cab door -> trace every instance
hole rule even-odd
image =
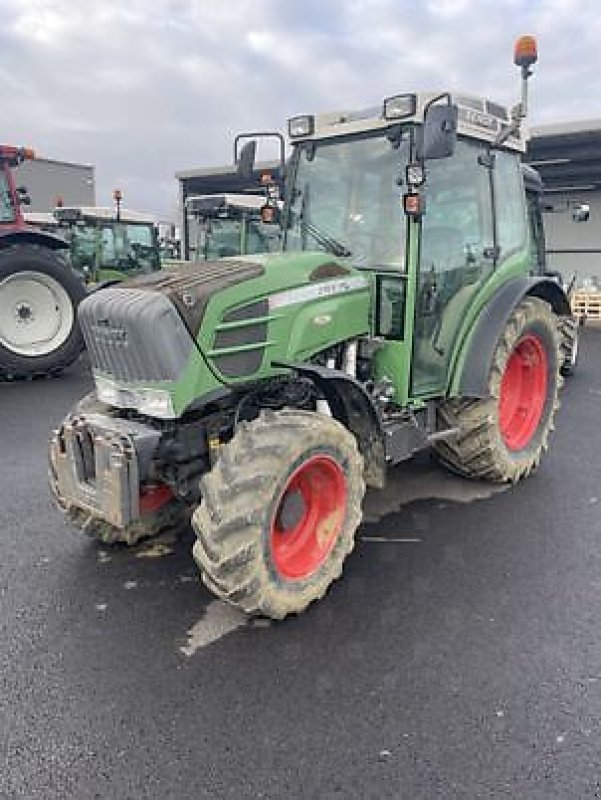
[[[450,361],[462,321],[473,297],[495,268],[496,255],[493,214],[491,159],[484,144],[469,140],[458,140],[453,157],[428,162],[425,189],[425,212],[421,224],[421,240],[416,279],[415,316],[411,374],[411,395],[426,396],[443,393],[446,389]]]

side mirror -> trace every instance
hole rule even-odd
[[[574,203],[572,214],[572,218],[574,222],[585,222],[589,220],[590,212],[590,208],[589,204],[583,203]]]
[[[26,186],[22,185],[15,188],[18,194],[22,195],[27,194],[28,190]]]
[[[425,113],[424,123],[417,140],[417,154],[420,161],[446,158],[452,156],[455,146],[457,131],[458,110],[456,106],[448,104],[429,105]]]
[[[251,140],[244,144],[240,151],[237,163],[237,170],[239,177],[246,179],[251,179],[254,174],[254,169],[256,150],[256,140]]]
[[[23,195],[19,197],[19,204],[24,206],[28,206],[31,205],[31,199],[28,195]]]

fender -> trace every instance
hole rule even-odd
[[[291,369],[301,375],[309,378],[323,394],[328,403],[333,417],[339,421],[355,435],[365,463],[365,480],[368,485],[377,488],[383,488],[386,480],[386,459],[385,436],[378,412],[372,400],[360,383],[345,372],[315,365],[302,363],[274,363],[273,366]]]
[[[0,250],[15,245],[24,245],[29,244],[47,248],[53,250],[61,250],[68,249],[69,245],[64,239],[42,231],[32,230],[17,229],[8,233],[0,233]]]
[[[453,394],[458,396],[480,398],[486,396],[488,379],[496,345],[514,309],[526,295],[538,297],[549,303],[558,316],[571,316],[570,304],[561,286],[550,278],[526,276],[512,279],[505,283],[497,293],[482,310],[473,328],[467,347],[467,355],[463,363],[463,369],[460,375],[454,374],[452,381]]]

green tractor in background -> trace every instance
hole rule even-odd
[[[116,211],[108,207],[70,207],[60,206],[55,209],[54,216],[58,224],[57,234],[63,235],[69,245],[69,261],[73,269],[82,275],[86,284],[92,286],[106,285],[139,275],[160,270],[160,253],[155,219],[151,215],[120,208],[120,194],[118,194]]]
[[[50,444],[50,482],[58,502],[75,524],[105,542],[135,542],[191,518],[197,537],[193,553],[208,589],[248,613],[278,618],[300,612],[326,592],[352,549],[366,487],[384,487],[388,468],[431,446],[443,464],[465,477],[515,483],[538,467],[553,427],[561,380],[560,327],[571,314],[567,297],[558,282],[544,274],[539,205],[527,202],[520,157],[525,145],[520,124],[526,113],[526,84],[537,53],[533,37],[522,37],[514,54],[522,75],[522,100],[511,112],[489,100],[454,94],[404,94],[385,99],[380,110],[296,117],[288,124],[293,153],[287,169],[286,198],[282,218],[283,252],[203,262],[178,271],[141,277],[91,296],[82,303],[79,315],[97,390],[74,407]],[[255,143],[248,142],[237,155],[241,174],[252,170]]]
[[[63,257],[89,288],[96,288],[142,274],[157,271],[161,268],[156,219],[152,215],[121,208],[121,191],[115,190],[116,208],[100,207],[64,206],[60,200],[53,213],[25,212],[24,217],[27,223],[63,239],[68,247],[63,253]]]

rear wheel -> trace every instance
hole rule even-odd
[[[193,553],[205,583],[215,594],[249,613],[281,619],[289,614],[302,612],[310,602],[322,597],[332,582],[341,574],[343,562],[354,546],[354,535],[361,519],[361,504],[364,493],[363,464],[354,436],[333,418],[307,411],[284,410],[277,412],[263,412],[255,421],[242,423],[232,440],[223,447],[216,465],[201,481],[202,503],[193,515],[192,522],[198,538]]]
[[[73,272],[52,250],[34,245],[15,245],[0,253],[0,378],[5,380],[57,374],[74,361],[83,350],[83,342],[77,322],[77,307],[85,295],[85,287]]]
[[[548,304],[538,298],[528,297],[519,304],[512,314],[498,342],[489,378],[488,397],[478,400],[453,400],[442,406],[440,413],[446,426],[459,427],[457,438],[437,443],[435,448],[440,460],[452,470],[469,477],[486,479],[498,482],[515,482],[536,469],[547,446],[558,404],[558,392],[561,384],[560,371],[561,359],[556,317]]]

